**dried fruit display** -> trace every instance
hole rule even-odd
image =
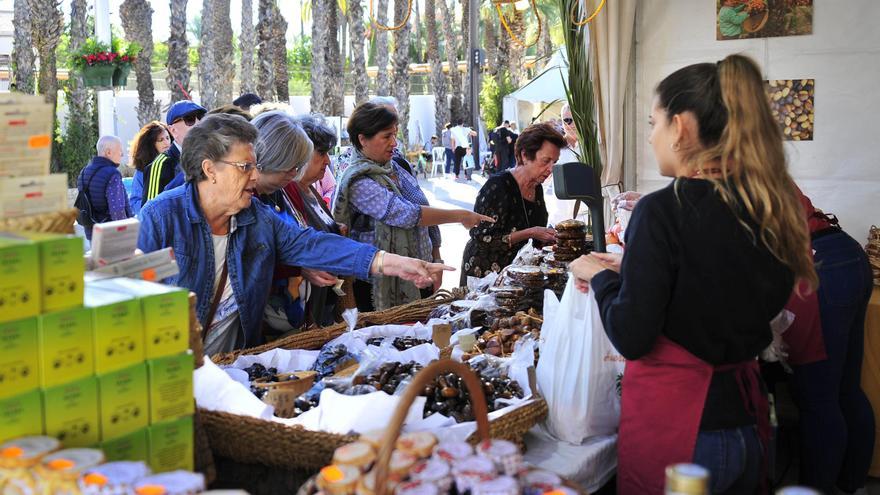
[[[796,80],[768,80],[765,85],[773,114],[782,128],[784,140],[802,141],[813,140],[814,122],[814,95],[815,79],[800,79]]]

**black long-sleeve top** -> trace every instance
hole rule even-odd
[[[709,181],[694,179],[678,179],[665,188],[645,196],[638,202],[626,232],[626,248],[620,274],[607,270],[596,275],[591,282],[600,310],[606,333],[618,351],[629,360],[638,359],[651,351],[658,336],[663,335],[711,365],[733,364],[755,358],[772,340],[769,322],[781,310],[791,294],[794,282],[793,273],[741,224],[731,207],[724,203]],[[715,373],[709,390],[701,426],[703,430],[737,427],[753,422],[745,412],[734,377],[729,373]]]

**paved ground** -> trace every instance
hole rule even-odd
[[[426,179],[420,177],[420,183],[431,205],[438,208],[460,208],[472,210],[479,191],[486,179],[475,172],[471,181],[466,183],[453,180],[450,174],[447,179],[439,176]],[[440,227],[442,237],[441,254],[447,265],[456,267],[456,272],[445,272],[442,287],[447,288],[457,287],[459,283],[463,249],[469,239],[469,231],[460,224],[447,224]]]

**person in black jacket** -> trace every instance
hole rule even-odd
[[[662,175],[675,178],[669,186],[641,198],[626,231],[626,249],[623,259],[603,253],[579,258],[569,266],[580,290],[593,290],[607,337],[628,361],[623,379],[618,452],[618,493],[662,493],[666,465],[691,461],[711,471],[711,493],[754,493],[762,483],[769,435],[769,408],[755,357],[772,341],[770,321],[782,310],[798,280],[811,289],[818,285],[798,191],[787,170],[781,132],[764,94],[760,68],[746,56],[732,55],[720,62],[691,65],[668,76],[658,85],[650,119],[652,130],[650,140]]]
[[[77,181],[77,187],[81,194],[85,194],[88,198],[91,208],[92,220],[96,223],[125,219],[132,216],[127,195],[122,182],[121,173],[117,170],[123,155],[122,141],[117,137],[108,135],[100,138],[96,144],[97,153],[79,175]],[[91,240],[92,226],[86,224],[84,228],[87,239]]]
[[[170,148],[156,157],[153,162],[145,167],[143,173],[144,178],[143,199],[143,204],[154,198],[165,190],[179,186],[184,183],[184,175],[180,165],[182,146],[191,128],[202,119],[207,112],[205,108],[189,100],[182,100],[173,104],[166,115],[166,122],[174,142]]]

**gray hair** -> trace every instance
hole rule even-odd
[[[250,107],[249,112],[252,117],[252,119],[263,113],[266,113],[274,111],[283,111],[287,113],[291,113],[292,109],[290,105],[280,102],[264,102]]]
[[[109,150],[112,145],[118,145],[122,148],[122,141],[118,137],[111,135],[104,135],[99,138],[96,144],[96,150],[98,156],[102,156],[105,152]]]
[[[389,106],[398,112],[398,101],[396,97],[390,96],[376,96],[367,101],[374,103],[378,105]]]
[[[188,182],[199,182],[208,179],[202,167],[202,162],[206,159],[214,161],[222,160],[230,151],[235,144],[253,144],[257,139],[257,131],[254,126],[241,116],[226,114],[215,114],[207,116],[191,129],[187,136],[181,159],[181,166]]]
[[[294,167],[298,172],[294,180],[299,180],[305,171],[304,165],[310,160],[313,150],[313,145],[306,133],[294,117],[282,111],[271,111],[257,116],[252,122],[258,132],[255,148],[256,155],[264,173],[285,172]]]
[[[296,117],[296,120],[306,133],[314,146],[314,150],[320,152],[327,152],[334,147],[337,141],[337,136],[334,127],[328,124],[323,115],[319,114],[307,114]]]

